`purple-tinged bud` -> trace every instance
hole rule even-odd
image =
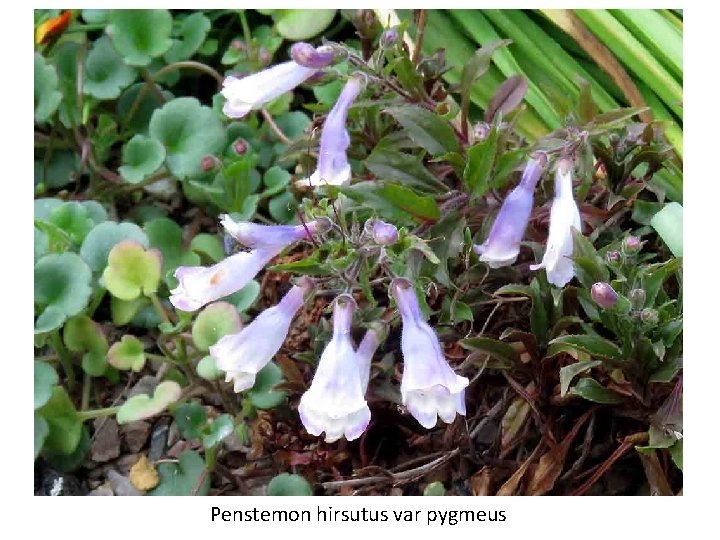
[[[477,141],[483,141],[487,136],[490,130],[490,124],[483,122],[479,122],[473,126],[473,132]]]
[[[291,57],[296,63],[307,68],[320,69],[328,66],[333,63],[335,56],[332,48],[326,46],[322,46],[316,49],[308,43],[302,42],[297,42],[291,48]]]
[[[591,295],[594,301],[601,307],[605,309],[611,309],[618,303],[618,295],[612,287],[607,283],[603,282],[599,282],[592,285],[591,290]]]
[[[436,425],[438,416],[446,423],[452,422],[457,414],[466,415],[465,390],[469,383],[467,378],[457,375],[449,365],[435,333],[423,318],[415,291],[411,282],[404,278],[395,278],[391,284],[391,291],[401,315],[402,321],[401,347],[404,363],[403,375],[401,385],[402,402],[421,425],[428,429]]]
[[[234,39],[236,40],[232,40],[230,44],[230,48],[240,51],[240,50],[244,50],[246,47],[244,43],[240,40],[238,39]]]
[[[400,38],[399,33],[396,27],[392,27],[384,31],[380,39],[380,46],[386,49],[391,47],[398,43]]]
[[[240,138],[233,143],[233,149],[236,154],[241,156],[246,154],[248,147],[248,143],[244,139]]]
[[[649,326],[655,326],[659,321],[659,315],[657,310],[652,308],[646,308],[641,311],[640,316],[641,321],[645,324]]]
[[[610,251],[606,253],[606,259],[608,263],[615,264],[620,262],[622,258],[620,252],[616,251]]]
[[[628,236],[623,240],[622,247],[623,251],[628,254],[634,254],[640,251],[642,244],[641,240],[635,236]]]
[[[201,168],[203,172],[209,172],[215,169],[218,165],[218,161],[216,157],[211,155],[205,155],[201,160]]]
[[[258,60],[261,65],[265,66],[269,64],[272,60],[272,55],[266,48],[261,46],[258,52]]]
[[[526,230],[533,205],[535,187],[543,171],[546,160],[544,154],[537,154],[528,160],[519,184],[506,198],[496,218],[486,241],[481,245],[474,245],[474,251],[480,255],[480,260],[487,263],[492,268],[497,268],[515,263],[520,250],[520,244]]]
[[[372,232],[373,238],[376,243],[382,245],[388,245],[393,244],[398,241],[398,229],[392,224],[384,222],[378,219],[373,222]]]
[[[646,299],[646,292],[642,289],[637,288],[633,289],[629,292],[629,297],[633,309],[638,310],[642,309],[644,307]]]

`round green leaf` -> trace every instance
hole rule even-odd
[[[78,104],[77,89],[77,81],[78,53],[80,46],[78,42],[70,41],[65,41],[60,43],[53,49],[52,60],[57,70],[59,83],[58,88],[61,92],[63,96],[58,108],[58,112],[59,118],[63,125],[69,129],[82,123],[82,113]]]
[[[271,199],[268,205],[268,209],[273,219],[279,223],[286,223],[295,218],[295,211],[298,205],[296,200],[292,193],[285,191],[285,192]]]
[[[122,177],[129,182],[133,183],[137,183],[142,181],[159,169],[165,158],[165,149],[161,143],[156,140],[146,136],[139,134],[133,137],[123,148],[122,157],[122,165],[118,170]]]
[[[217,236],[205,233],[201,233],[195,236],[194,236],[190,244],[190,249],[201,256],[206,256],[211,262],[215,263],[225,258],[225,254],[222,242],[220,240]]]
[[[63,339],[68,349],[74,352],[85,352],[82,361],[82,366],[85,372],[92,376],[102,376],[107,368],[107,362],[108,344],[101,326],[86,315],[78,315],[68,320],[63,329]]]
[[[75,201],[69,201],[63,203],[52,210],[47,221],[58,227],[67,233],[71,240],[77,245],[81,244],[94,225],[93,221],[89,216],[88,209],[80,203]]]
[[[58,377],[54,368],[50,365],[44,362],[35,360],[34,365],[34,409],[41,407],[50,399],[53,386],[58,383]]]
[[[146,132],[151,117],[154,110],[160,108],[163,103],[159,99],[156,92],[150,89],[141,90],[147,85],[143,82],[134,84],[125,90],[121,95],[118,101],[117,108],[117,116],[121,124],[129,130],[136,132]],[[163,89],[160,85],[156,85],[157,92],[160,92],[166,101],[171,101],[174,97],[172,93]],[[132,116],[129,114],[132,110]],[[137,105],[134,104],[138,101]]]
[[[197,364],[196,369],[197,375],[206,380],[213,381],[221,379],[225,374],[225,372],[217,368],[215,359],[209,355],[202,358]]]
[[[34,176],[35,184],[43,183],[48,188],[61,188],[75,181],[79,163],[78,156],[74,152],[65,150],[53,151],[51,158],[47,164],[42,160],[36,160],[34,165]]]
[[[303,476],[287,473],[282,473],[271,480],[268,486],[267,491],[268,495],[273,496],[309,496],[314,494],[311,486]]]
[[[104,222],[108,220],[108,215],[106,210],[101,204],[96,201],[92,200],[82,201],[80,204],[87,210],[88,216],[93,222],[94,224],[98,224]]]
[[[127,64],[133,66],[147,66],[153,58],[160,56],[166,52],[173,44],[170,38],[172,27],[172,17],[169,11],[164,9],[142,10],[119,9],[112,11],[109,17],[109,25],[106,30],[116,49],[124,59]]]
[[[36,413],[34,416],[34,459],[37,459],[43,447],[45,441],[49,433],[49,427],[47,421],[41,416]]]
[[[38,263],[36,262],[45,255],[48,254],[50,249],[48,235],[44,232],[40,230],[36,227],[34,227],[34,263]]]
[[[181,39],[173,41],[172,47],[165,55],[165,59],[167,63],[172,63],[188,59],[193,56],[203,43],[211,26],[209,19],[200,12],[195,12],[184,19],[180,28],[180,32]]]
[[[445,489],[443,483],[439,481],[431,483],[427,485],[423,492],[423,496],[445,496]]]
[[[136,315],[141,308],[148,304],[148,300],[144,297],[140,297],[129,301],[121,300],[115,297],[111,297],[111,317],[113,324],[120,326],[128,324]]]
[[[283,381],[283,375],[281,370],[274,362],[270,362],[262,369],[257,373],[255,385],[248,393],[251,403],[258,409],[271,409],[279,405],[285,399],[286,393],[282,391],[274,391],[273,388]]]
[[[210,425],[206,433],[203,437],[202,441],[205,449],[211,448],[217,445],[234,431],[233,421],[231,415],[227,414],[223,414],[214,420]]]
[[[58,76],[53,66],[48,64],[43,56],[36,52],[34,55],[34,120],[39,123],[47,121],[57,109],[62,99],[62,95],[58,88]]]
[[[187,496],[193,493],[205,469],[205,463],[198,453],[188,449],[179,456],[179,463],[161,463],[156,467],[161,479],[157,487],[147,492],[147,495],[156,496]],[[206,475],[196,494],[202,497],[208,493],[210,486],[210,475]]]
[[[277,194],[285,190],[286,186],[290,183],[291,177],[289,172],[277,166],[274,166],[267,170],[263,178],[263,182],[266,188],[262,195],[268,196]]]
[[[179,399],[181,395],[181,388],[178,383],[171,381],[164,381],[157,386],[155,390],[152,398],[145,394],[135,396],[127,400],[120,408],[116,417],[118,423],[123,424],[151,417],[156,415],[165,410],[167,406],[173,403]]]
[[[119,223],[108,221],[95,226],[83,241],[80,251],[80,256],[94,272],[100,272],[106,267],[108,260],[108,255],[114,246],[124,240],[132,240],[138,243],[144,247],[149,247],[149,240],[147,236],[140,227],[133,223]]]
[[[243,312],[253,305],[259,294],[260,290],[260,286],[258,282],[252,279],[246,286],[226,298],[225,300],[235,305],[239,312]]]
[[[146,222],[143,228],[149,239],[151,247],[158,249],[162,253],[163,259],[163,270],[166,274],[168,271],[173,272],[181,264],[182,252],[182,230],[176,222],[166,217],[159,217]]]
[[[37,410],[37,414],[41,416],[46,420],[48,427],[48,432],[44,447],[49,451],[64,454],[70,454],[75,450],[80,440],[82,428],[82,422],[72,402],[62,386],[55,386],[52,390],[51,396],[44,406]]]
[[[132,240],[125,240],[114,246],[108,255],[108,264],[103,273],[103,281],[105,286],[112,295],[123,300],[133,300],[142,294],[148,295],[157,291],[161,274],[162,260],[161,253],[155,249],[146,250],[142,245]]]
[[[291,10],[279,10],[279,15],[276,20],[276,28],[279,34],[287,39],[296,41],[310,38],[320,33],[330,25],[335,16],[336,9],[293,9]]]
[[[45,311],[39,318],[36,324],[36,332],[45,332],[57,328],[66,318],[77,314],[85,308],[87,304],[92,291],[91,284],[91,271],[79,256],[73,253],[64,253],[60,254],[49,254],[39,260],[34,269],[34,295],[35,303],[45,307]]]
[[[112,45],[108,37],[104,36],[96,40],[86,59],[85,70],[85,78],[82,91],[100,100],[115,99],[120,95],[121,91],[132,83],[136,77],[136,71],[125,64],[122,58]]]
[[[220,301],[211,304],[204,308],[197,317],[192,328],[192,334],[194,342],[197,348],[202,351],[207,351],[209,347],[213,345],[221,338],[226,335],[239,332],[242,327],[242,323],[237,308],[228,302]]]
[[[203,407],[196,403],[185,403],[177,408],[174,413],[175,420],[182,436],[187,440],[202,438],[203,429],[207,422],[207,417]]]
[[[163,143],[167,152],[166,162],[172,174],[181,179],[201,176],[203,172],[201,166],[202,157],[220,152],[225,144],[225,132],[218,116],[211,108],[204,106],[195,98],[184,97],[172,100],[154,112],[150,121],[149,132],[152,137]]]
[[[137,372],[141,371],[145,365],[146,359],[142,342],[137,338],[131,335],[123,335],[120,342],[114,343],[110,348],[107,354],[107,359],[110,365],[120,370],[131,370]]]
[[[110,10],[104,9],[82,9],[81,12],[82,17],[85,22],[91,24],[97,24],[106,23],[108,19],[110,14]]]

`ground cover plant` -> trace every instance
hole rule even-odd
[[[679,494],[682,486],[682,14],[671,10],[520,11],[248,10],[171,11],[161,10],[39,10],[35,12],[34,416],[35,494],[69,495],[346,494],[506,495],[541,494]]]

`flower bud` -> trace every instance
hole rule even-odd
[[[608,263],[615,264],[620,262],[621,260],[621,256],[620,252],[616,251],[609,251],[606,255],[606,259]]]
[[[205,155],[201,160],[201,168],[203,172],[209,172],[215,169],[218,163],[217,157],[210,155]]]
[[[320,47],[316,49],[308,43],[302,42],[297,42],[291,48],[291,57],[296,63],[307,68],[320,69],[330,65],[334,59],[334,53],[330,47]]]
[[[393,46],[399,42],[399,33],[396,27],[392,27],[384,31],[380,39],[380,46],[385,49]]]
[[[609,309],[615,306],[618,300],[618,295],[608,283],[603,282],[599,282],[592,285],[591,290],[591,295],[594,301],[600,306],[605,309]]]
[[[241,156],[246,154],[248,148],[248,144],[244,139],[240,138],[233,143],[233,149],[236,154]]]
[[[269,64],[272,60],[272,55],[266,48],[261,46],[258,52],[258,60],[260,64],[264,66]]]
[[[649,326],[653,326],[657,324],[659,320],[659,316],[657,310],[650,308],[646,308],[641,311],[640,316],[641,321],[645,324]]]
[[[646,297],[646,292],[642,289],[632,289],[629,293],[629,298],[632,304],[632,308],[636,310],[642,309],[645,303]]]
[[[246,48],[244,43],[240,40],[238,39],[234,39],[230,44],[230,48],[237,50],[243,50]]]
[[[374,241],[378,244],[383,245],[389,245],[398,241],[398,230],[393,224],[387,223],[380,220],[375,220],[373,224],[372,233]]]
[[[642,247],[642,243],[638,237],[634,236],[628,236],[623,240],[622,247],[623,251],[627,254],[634,254],[640,251],[641,247]]]

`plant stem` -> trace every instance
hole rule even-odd
[[[102,417],[115,415],[120,410],[121,406],[116,406],[112,407],[83,411],[79,411],[78,416],[81,421],[85,421],[88,420]]]
[[[81,410],[84,411],[88,409],[89,405],[91,389],[92,389],[92,377],[88,373],[84,373],[83,388],[81,402]]]
[[[75,386],[75,376],[72,363],[72,360],[69,353],[65,347],[60,336],[59,330],[52,334],[51,340],[53,348],[58,355],[67,379],[68,388],[71,392]]]
[[[424,36],[427,19],[427,10],[421,8],[419,15],[417,25],[417,31],[415,43],[415,48],[413,52],[412,59],[412,64],[417,65],[420,57]]]
[[[172,324],[172,322],[167,312],[157,296],[156,293],[150,293],[148,296],[152,303],[154,308],[162,320],[165,322]]]

